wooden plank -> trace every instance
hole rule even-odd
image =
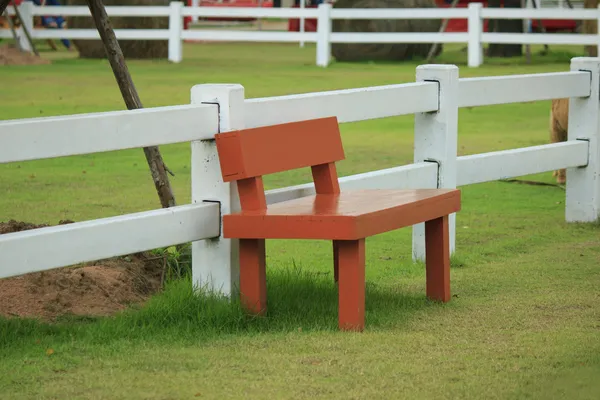
[[[367,33],[337,33],[333,32],[330,36],[331,43],[466,43],[468,40],[468,33],[456,33],[420,32],[390,33],[371,32]]]
[[[481,15],[483,19],[539,19],[562,20],[568,20],[572,19],[577,20],[596,20],[598,17],[598,13],[597,9],[578,9],[556,8],[542,8],[538,9],[528,8],[517,9],[501,8],[486,8],[482,8]]]
[[[59,157],[175,143],[206,139],[212,139],[218,131],[218,113],[216,105],[185,105],[99,113],[52,117],[0,121],[0,163]]]
[[[301,41],[310,42],[317,42],[317,34],[312,32],[298,32],[258,31],[237,31],[215,30],[201,29],[203,30],[185,30],[180,33],[183,40],[225,41],[258,42],[297,42]]]
[[[459,82],[459,107],[468,107],[501,104],[545,100],[568,97],[579,97],[590,96],[590,76],[588,72],[560,72],[558,73],[547,73],[474,78],[462,78]]]
[[[245,100],[245,127],[250,128],[309,119],[337,116],[339,123],[358,121],[425,112],[436,111],[438,106],[438,88],[435,82],[414,83],[312,93],[285,96],[251,99]]]
[[[537,33],[524,33],[520,34],[516,33],[482,33],[481,40],[484,43],[518,44],[546,44],[569,45],[596,45],[598,40],[597,35],[591,34],[561,34],[555,33],[551,34]]]
[[[334,19],[419,19],[442,19],[446,18],[455,19],[467,19],[470,11],[466,8],[453,9],[445,8],[416,8],[394,9],[387,8],[371,9],[358,8],[352,9],[334,9],[331,10],[331,18]]]
[[[33,29],[32,34],[33,38],[40,39],[59,39],[63,38],[74,39],[99,39],[100,37],[98,31],[94,29],[58,29],[54,30],[50,29]],[[169,39],[169,30],[165,29],[115,29],[114,31],[117,38],[125,40],[165,40]]]
[[[552,171],[563,168],[586,166],[588,159],[588,141],[573,140],[566,142],[520,148],[458,157],[457,162],[457,185],[459,186],[497,180],[507,178]]]
[[[108,15],[112,17],[117,16],[123,17],[128,16],[161,17],[169,16],[170,12],[170,7],[166,6],[106,6],[105,8]],[[47,15],[50,16],[91,16],[90,9],[86,6],[61,6],[54,9],[51,7],[32,6],[33,16]]]
[[[0,278],[9,277],[118,256],[219,236],[220,226],[219,204],[213,203],[203,203],[168,208],[64,225],[48,227],[14,233],[0,235]]]
[[[316,8],[311,9],[289,8],[268,8],[246,7],[234,7],[230,8],[218,7],[208,7],[202,6],[200,7],[185,7],[183,11],[183,16],[214,17],[244,17],[267,18],[298,18],[302,17],[307,18],[317,18],[318,12]]]
[[[374,171],[339,178],[341,190],[368,189],[402,189],[437,188],[437,164],[433,163],[425,162]],[[315,194],[313,182],[304,184],[266,191],[267,204],[272,204]]]

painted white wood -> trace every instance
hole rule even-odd
[[[305,17],[301,16],[300,15],[299,24],[299,32],[301,33],[305,33]],[[306,0],[300,0],[300,8],[301,10],[305,10]],[[304,41],[300,41],[300,47],[303,48],[305,44]]]
[[[334,32],[330,34],[330,42],[333,43],[464,43],[468,42],[468,33],[461,33],[445,32],[447,33],[417,32],[389,33],[376,32],[356,33],[338,33]]]
[[[483,51],[481,39],[483,31],[483,20],[481,17],[481,11],[483,7],[482,3],[469,3],[468,8],[468,67],[479,67],[483,62]]]
[[[593,34],[562,34],[554,33],[550,34],[536,33],[525,33],[521,34],[517,33],[490,33],[484,32],[482,35],[482,41],[486,43],[513,44],[539,44],[574,45],[593,45],[597,44],[597,37]]]
[[[570,97],[569,106],[568,141],[575,141],[585,140],[588,144],[588,161],[586,168],[568,168],[566,186],[566,221],[571,222],[590,222],[597,221],[600,217],[600,89],[600,58],[589,58],[579,57],[571,59],[571,71],[585,71],[591,77],[591,94],[586,97]]]
[[[196,8],[200,7],[200,0],[192,0],[191,3],[191,7],[194,9],[198,9]],[[199,19],[198,15],[196,15],[192,16],[192,22],[197,22]]]
[[[33,49],[25,33],[25,28],[26,28],[33,40],[34,36],[33,33],[34,29],[34,25],[33,20],[35,7],[32,2],[23,2],[18,6],[19,10],[22,20],[22,26],[18,28],[17,33],[21,49],[27,52],[32,52]],[[8,8],[12,8],[14,13],[14,7],[6,7]]]
[[[329,65],[331,58],[331,39],[333,35],[332,33],[331,16],[332,8],[331,4],[325,3],[318,4],[317,31],[316,66],[325,67]]]
[[[459,107],[469,107],[545,100],[575,96],[586,96],[590,94],[590,80],[588,72],[569,72],[547,73],[471,78],[462,78],[459,82]]]
[[[586,166],[588,159],[588,142],[573,140],[571,141],[500,151],[457,157],[457,185],[461,186],[545,172],[569,167]]]
[[[451,65],[419,65],[417,69],[417,81],[435,81],[439,89],[439,107],[436,113],[415,113],[414,144],[414,162],[432,162],[438,166],[438,173],[437,188],[456,188],[457,178],[456,160],[457,156],[459,74],[458,67]],[[424,222],[413,226],[413,259],[425,261],[425,229]],[[454,253],[455,247],[455,213],[449,215],[449,226],[450,254]]]
[[[169,28],[168,51],[168,60],[175,63],[178,63],[182,61],[183,51],[182,49],[183,43],[181,36],[183,29],[183,18],[182,13],[184,5],[182,2],[170,2]]]
[[[302,41],[307,42],[317,42],[317,34],[313,32],[307,32],[303,33],[297,32],[257,31],[236,31],[214,30],[184,30],[181,35],[184,40],[220,41],[260,42],[285,42],[289,43]]]
[[[373,9],[361,9],[357,8],[351,9],[332,9],[331,18],[334,19],[423,19],[468,18],[468,10],[463,8],[448,9],[446,8],[421,8],[385,9],[381,8]]]
[[[426,82],[381,86],[284,96],[251,99],[246,100],[245,113],[245,127],[249,128],[333,116],[337,116],[340,123],[412,114],[416,112],[427,112],[437,110],[438,104],[437,95],[438,89],[436,83]]]
[[[221,7],[206,7],[202,6],[195,9],[191,7],[184,7],[183,16],[215,17],[245,17],[268,18],[297,18],[301,17],[310,18],[317,18],[318,12],[316,9],[285,8],[270,8],[248,7],[233,7],[229,8]]]
[[[487,8],[487,7],[482,10],[482,17],[485,19],[543,19],[560,20],[564,19],[587,20],[596,20],[598,11],[594,9],[550,9],[546,8],[540,9],[530,9],[492,8]]]
[[[170,10],[169,6],[106,6],[105,8],[109,17],[118,16],[124,17],[127,16],[147,16],[164,17],[169,15]],[[43,15],[54,16],[91,16],[88,6],[62,6],[54,8],[47,6],[43,7],[37,6],[33,6],[33,15],[39,16]]]
[[[194,204],[174,207],[94,220],[0,235],[0,278],[4,278],[66,266],[144,251],[188,242],[218,235],[219,229],[219,210],[217,204]]]
[[[88,114],[0,121],[0,163],[59,157],[175,143],[184,142],[212,137],[218,130],[218,112],[216,106],[206,105],[184,105]]]
[[[193,283],[195,288],[202,288],[216,292],[226,296],[237,296],[239,288],[239,241],[235,239],[224,239],[221,233],[212,239],[192,242],[192,263]],[[192,203],[198,203],[208,201],[219,202],[222,216],[240,210],[239,198],[236,184],[223,183],[216,144],[213,135],[210,139],[191,142],[192,160]],[[214,84],[195,85],[191,91],[191,100],[193,104],[211,104],[218,105],[219,111],[219,133],[244,128],[244,88],[240,85]]]
[[[63,38],[74,39],[99,39],[100,37],[97,30],[92,29],[32,29],[30,32],[32,37],[36,39],[59,39]],[[169,40],[169,30],[165,29],[115,29],[114,31],[117,39],[130,40]]]
[[[437,188],[437,165],[432,163],[423,162],[407,165],[363,173],[339,178],[340,186],[341,190],[368,189],[402,189]],[[314,184],[312,182],[304,184],[266,191],[267,204],[272,204],[315,194]]]

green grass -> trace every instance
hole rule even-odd
[[[444,306],[427,301],[424,295],[424,267],[410,261],[410,228],[367,239],[366,331],[359,334],[337,332],[336,290],[332,280],[330,245],[324,241],[268,241],[269,314],[263,318],[245,317],[235,300],[232,304],[211,296],[193,297],[189,280],[176,280],[144,307],[103,319],[66,318],[53,326],[25,320],[0,320],[0,391],[2,399],[42,399],[331,398],[401,398],[596,399],[600,389],[600,325],[599,299],[600,226],[564,223],[565,191],[557,187],[492,182],[463,187],[463,208],[457,217],[457,253],[451,273],[453,300]],[[145,107],[188,103],[191,85],[209,82],[242,83],[248,97],[254,97],[414,81],[416,62],[335,64],[326,69],[315,68],[313,46],[222,44],[185,46],[184,62],[174,66],[162,61],[133,61],[128,64]],[[0,220],[13,219],[54,224],[65,218],[80,221],[159,207],[141,149],[0,166]],[[0,119],[7,119],[123,109],[122,101],[106,61],[74,60],[60,54],[52,66],[3,67]],[[549,101],[460,110],[459,153],[468,154],[547,143]],[[413,117],[399,117],[341,125],[347,159],[338,165],[341,176],[412,162]],[[568,70],[569,57],[578,55],[553,46],[550,57],[535,56],[531,66],[520,60],[486,60],[485,67],[469,70],[459,47],[450,47],[440,62],[459,63],[461,76],[483,76]],[[180,205],[190,201],[189,144],[160,147],[169,166],[176,173],[173,182]],[[273,188],[309,181],[308,170],[269,176],[265,186]],[[527,178],[552,183],[550,172]]]

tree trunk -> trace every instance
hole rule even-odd
[[[4,12],[6,9],[8,5],[11,0],[0,0],[0,16],[4,14]]]
[[[143,108],[142,104],[132,80],[125,61],[124,57],[105,10],[102,0],[87,0],[91,14],[105,47],[106,54],[121,92],[123,98],[128,109],[136,109]],[[157,146],[151,147],[145,147],[144,151],[161,204],[163,208],[171,207],[176,205],[174,195],[172,191],[167,173],[167,169]]]
[[[597,34],[597,20],[584,20],[582,23],[582,33],[587,34]],[[597,45],[589,45],[584,47],[584,51],[586,56],[593,57],[597,57],[598,52],[597,51]],[[597,9],[599,1],[597,0],[584,0],[584,8],[589,9]]]
[[[489,30],[501,33],[523,33],[523,21],[520,19],[513,20],[499,19],[497,20],[490,20],[489,26]],[[488,56],[497,57],[509,57],[522,56],[523,53],[521,44],[490,44],[488,50]],[[488,7],[493,8],[499,8],[503,2],[505,8],[521,8],[521,0],[490,0],[488,3]]]

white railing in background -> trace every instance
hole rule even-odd
[[[116,29],[115,33],[119,39],[169,40],[168,60],[179,63],[183,58],[182,48],[184,40],[262,42],[281,42],[316,43],[316,65],[326,67],[331,61],[331,43],[466,43],[468,47],[468,66],[477,67],[483,63],[482,43],[586,45],[600,45],[600,36],[596,34],[492,33],[483,31],[483,20],[488,19],[549,19],[600,20],[600,9],[571,9],[559,8],[525,9],[483,8],[482,3],[470,3],[468,8],[452,9],[448,8],[404,9],[333,9],[330,4],[322,4],[317,8],[264,8],[186,7],[180,2],[173,2],[168,6],[108,6],[107,11],[109,16],[169,16],[169,29]],[[332,21],[336,19],[468,19],[468,32],[444,32],[364,33],[356,32],[350,33],[332,32]],[[237,31],[217,29],[184,30],[182,18],[187,16],[198,17],[300,18],[302,28],[300,32],[264,31]],[[96,29],[69,29],[65,30],[33,29],[33,17],[41,15],[90,16],[89,9],[83,6],[39,7],[25,1],[20,7],[25,26],[31,31],[33,39],[99,39]],[[304,18],[317,18],[317,32],[303,32]],[[20,42],[26,50],[30,47],[23,32],[19,30]],[[12,38],[9,29],[0,30],[0,38]],[[8,13],[15,13],[10,8]]]
[[[206,285],[225,294],[232,294],[237,284],[238,270],[236,242],[220,237],[220,216],[238,208],[239,200],[229,184],[223,183],[214,138],[220,132],[337,115],[340,123],[414,114],[414,163],[340,178],[342,189],[448,188],[567,168],[566,220],[570,222],[593,222],[600,216],[600,58],[573,58],[570,72],[458,79],[458,67],[450,65],[425,65],[417,67],[417,82],[384,86],[245,100],[243,87],[239,85],[196,85],[191,90],[191,105],[149,108],[137,110],[0,121],[0,163],[24,161],[190,141],[192,150],[192,204],[21,232],[0,235],[0,278],[40,271],[192,241],[193,280],[196,285]],[[557,143],[457,157],[458,108],[543,100],[570,97],[568,141]],[[269,204],[314,194],[313,183],[267,191],[267,200]],[[423,224],[413,226],[413,258],[422,260],[424,256]],[[455,218],[451,216],[451,250],[455,249]]]

